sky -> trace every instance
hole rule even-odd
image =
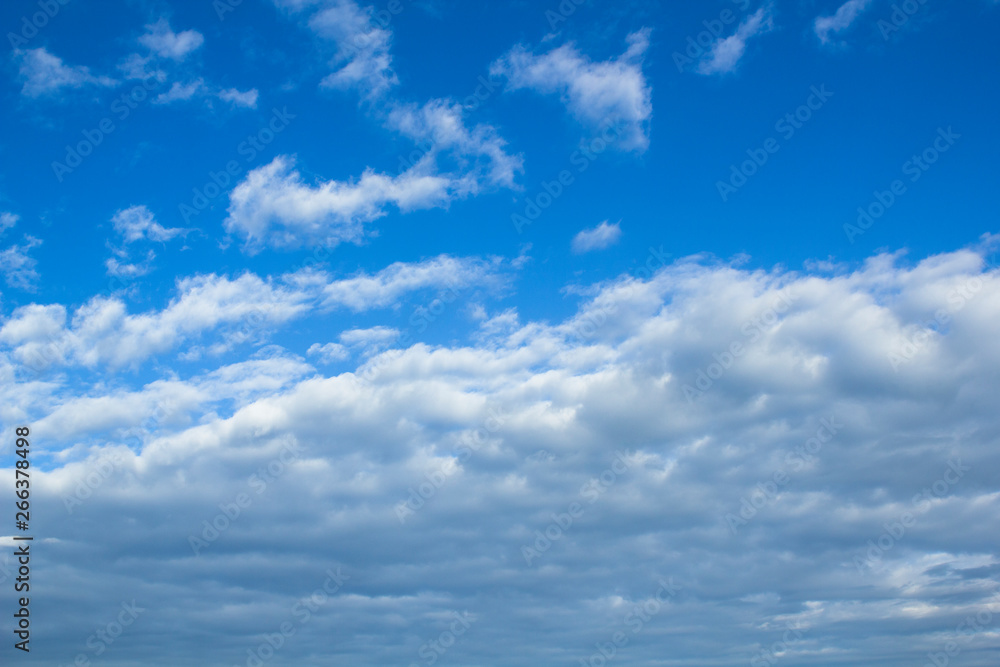
[[[3,662],[28,665],[415,666],[995,665],[1000,635],[1000,493],[996,381],[1000,374],[996,167],[1000,4],[994,0],[539,1],[175,0],[16,0],[0,6],[0,431],[1,499],[14,514],[17,429],[29,429],[31,497],[30,653],[15,648],[15,517],[0,532]]]

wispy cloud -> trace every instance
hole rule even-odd
[[[871,0],[847,0],[833,15],[816,17],[814,24],[814,30],[821,42],[826,43],[830,41],[831,34],[842,32],[852,25],[856,18],[871,4]]]
[[[752,39],[768,32],[774,28],[773,13],[771,5],[765,5],[741,22],[734,33],[728,37],[716,39],[709,51],[698,64],[697,71],[702,74],[706,75],[730,73],[736,70],[746,51],[748,42]]]
[[[609,224],[606,220],[596,227],[580,231],[572,240],[571,247],[573,252],[579,254],[606,248],[617,243],[620,239],[621,235],[620,223]]]
[[[80,89],[88,86],[105,87],[114,87],[118,82],[110,77],[93,75],[87,67],[66,65],[62,59],[52,54],[44,46],[15,53],[20,62],[20,74],[23,80],[22,95],[33,98],[54,94],[65,89]]]
[[[627,36],[628,49],[621,56],[607,61],[594,62],[580,52],[574,44],[567,44],[540,55],[534,54],[522,46],[517,46],[490,66],[491,75],[508,77],[507,90],[530,89],[543,93],[560,95],[572,115],[593,129],[616,122],[627,123],[626,137],[620,142],[623,149],[643,151],[648,145],[648,124],[652,115],[651,90],[643,72],[644,57],[649,45],[650,30],[644,29]]]

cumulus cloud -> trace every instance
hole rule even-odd
[[[186,30],[176,34],[170,27],[169,22],[166,18],[161,18],[155,23],[146,26],[146,32],[139,37],[139,42],[152,52],[161,57],[169,58],[176,61],[181,61],[188,55],[202,46],[204,42],[204,38],[202,34],[194,30]]]
[[[532,89],[544,94],[558,94],[574,117],[594,129],[603,129],[617,123],[625,124],[625,137],[619,142],[622,149],[643,151],[648,145],[648,124],[652,114],[651,90],[642,70],[644,57],[649,45],[649,29],[643,29],[627,36],[628,49],[621,56],[607,61],[595,62],[580,52],[574,44],[567,44],[540,55],[532,53],[522,46],[518,46],[492,64],[490,70],[492,75],[508,77],[507,90]]]
[[[517,637],[519,660],[576,665],[621,631],[630,641],[617,649],[620,660],[636,664],[661,660],[665,644],[676,661],[701,665],[709,652],[722,664],[743,664],[780,641],[788,664],[828,663],[832,646],[841,662],[859,664],[877,652],[887,664],[910,665],[956,640],[955,620],[997,609],[1000,566],[991,538],[1000,528],[994,387],[1000,361],[994,326],[1000,315],[1000,276],[984,267],[983,247],[907,262],[902,255],[878,255],[853,271],[752,270],[698,259],[683,260],[652,273],[605,282],[565,320],[549,323],[506,317],[508,325],[482,344],[417,345],[373,355],[357,371],[322,377],[291,361],[150,383],[129,391],[96,387],[85,396],[54,386],[27,414],[57,463],[37,472],[37,510],[50,519],[50,557],[68,565],[50,572],[56,618],[68,637],[85,636],[126,596],[148,609],[184,608],[172,657],[237,662],[292,615],[293,605],[339,572],[348,577],[283,647],[282,659],[336,661],[344,656],[329,636],[354,637],[351,662],[365,665],[408,664],[459,615],[470,624],[447,658],[461,664],[494,663],[496,643]],[[40,306],[3,326],[2,342],[59,330],[65,311]],[[106,454],[121,458],[72,516],[64,505]],[[131,626],[120,656],[164,631],[152,615]],[[172,401],[135,444],[125,448],[120,431]],[[204,529],[241,493],[253,501],[214,535]],[[140,565],[126,560],[109,576],[106,563],[135,549],[146,544]],[[989,632],[967,637],[970,657],[991,647]],[[205,590],[227,593],[225,608],[206,600]],[[237,388],[261,374],[267,391]],[[226,638],[206,649],[199,631]]]
[[[774,28],[773,13],[770,5],[765,5],[742,21],[737,28],[735,33],[725,38],[720,38],[715,41],[708,52],[700,61],[697,68],[698,72],[705,75],[728,73],[735,71],[745,53],[749,40],[768,32]]]
[[[846,30],[865,9],[871,4],[871,0],[849,0],[841,5],[833,15],[816,17],[814,24],[814,30],[821,42],[825,43],[829,42],[831,33],[837,33]]]
[[[620,223],[609,224],[605,220],[596,227],[580,231],[572,240],[571,247],[573,252],[579,254],[595,250],[604,249],[615,244],[620,240],[621,234]]]
[[[44,47],[18,51],[14,54],[19,59],[19,71],[24,82],[21,92],[27,97],[35,98],[45,95],[52,95],[64,89],[79,89],[89,86],[110,87],[119,83],[110,77],[93,75],[87,67],[66,65],[62,59],[52,54]]]
[[[262,278],[249,272],[235,278],[210,274],[190,277],[177,281],[175,297],[162,309],[131,315],[124,301],[116,297],[94,297],[70,315],[64,306],[32,304],[15,310],[0,329],[0,342],[18,362],[34,370],[63,365],[90,367],[109,366],[113,368],[135,366],[152,357],[173,352],[186,343],[185,359],[195,359],[205,354],[218,355],[248,341],[259,341],[277,327],[316,311],[326,312],[343,307],[358,312],[395,307],[408,295],[425,290],[462,290],[478,286],[489,293],[501,294],[509,282],[511,273],[522,265],[521,257],[509,262],[501,258],[481,259],[443,255],[413,263],[397,262],[374,274],[359,273],[342,279],[308,268],[274,278]],[[109,274],[130,279],[148,273],[153,256],[150,252],[143,263],[131,264],[113,258],[107,262]],[[156,223],[134,211],[125,217],[138,217],[150,223],[141,226],[146,234]],[[173,229],[152,233],[172,235]]]
[[[94,367],[100,364],[115,367],[135,365],[154,355],[173,350],[180,342],[196,340],[204,333],[222,325],[245,324],[254,330],[285,322],[301,313],[309,296],[298,290],[278,285],[251,274],[245,274],[235,279],[210,275],[182,279],[177,282],[178,295],[162,310],[133,315],[127,312],[126,304],[118,298],[95,297],[76,310],[67,326],[43,336],[30,334],[39,330],[25,324],[38,317],[38,310],[17,309],[0,330],[0,341],[12,347],[14,356],[23,364],[35,368],[65,363]],[[67,318],[64,308],[61,319]]]

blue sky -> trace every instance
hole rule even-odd
[[[717,0],[712,2],[505,2],[306,0],[129,1],[93,7],[77,0],[5,3],[0,118],[0,415],[7,466],[15,425],[33,428],[38,551],[33,654],[1,649],[23,664],[244,664],[301,665],[493,665],[916,664],[940,653],[958,665],[987,665],[998,644],[995,620],[966,635],[955,627],[968,615],[1000,613],[997,551],[984,536],[997,529],[997,282],[996,113],[998,2]],[[91,640],[131,601],[144,610],[113,643]],[[201,532],[242,494],[250,503],[212,540]],[[266,659],[258,649],[286,621],[293,630]],[[301,601],[329,581],[329,596],[303,619]],[[865,554],[908,511],[914,522]]]

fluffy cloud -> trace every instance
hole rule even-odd
[[[314,186],[305,182],[290,156],[278,156],[271,163],[253,170],[230,192],[230,204],[225,224],[227,231],[246,237],[248,248],[253,249],[264,242],[277,247],[297,247],[314,244],[332,247],[346,241],[358,241],[364,236],[364,224],[385,215],[387,206],[394,205],[403,210],[441,206],[449,201],[452,183],[445,177],[431,173],[424,162],[397,176],[377,173],[369,169],[356,181],[326,181]]]
[[[248,272],[236,278],[203,274],[177,281],[177,295],[162,309],[131,315],[121,297],[95,296],[70,316],[64,306],[31,304],[18,309],[0,326],[0,342],[19,363],[34,371],[60,366],[109,367],[136,366],[151,357],[174,352],[182,343],[188,346],[181,359],[194,360],[205,354],[218,355],[246,342],[260,342],[275,328],[315,311],[325,312],[342,307],[358,312],[395,307],[406,295],[426,290],[458,292],[475,286],[500,295],[509,283],[511,273],[522,265],[523,257],[508,262],[500,258],[484,260],[443,255],[414,263],[397,262],[376,273],[339,278],[309,268],[275,278],[262,278]],[[132,278],[148,272],[151,254],[142,265],[108,260],[109,274]],[[156,225],[146,211],[131,210],[124,218],[145,220],[141,227],[145,235]],[[175,229],[151,232],[171,236]],[[309,354],[324,353],[318,349]]]
[[[871,4],[871,0],[848,0],[831,16],[821,16],[816,18],[814,24],[814,31],[823,44],[829,42],[831,33],[836,33],[846,30],[865,9]]]
[[[698,64],[697,71],[702,74],[708,75],[733,72],[737,67],[745,52],[749,41],[755,37],[769,32],[774,26],[771,5],[765,5],[741,22],[733,34],[725,38],[720,38],[714,42],[709,51]]]
[[[19,70],[24,83],[21,91],[23,95],[34,98],[53,94],[65,89],[77,89],[89,86],[108,87],[116,85],[117,81],[108,77],[92,75],[87,67],[66,65],[60,58],[52,54],[45,47],[16,52],[15,54],[19,61]]]
[[[642,70],[644,56],[649,44],[649,29],[644,29],[627,36],[628,47],[624,54],[608,61],[593,62],[570,43],[540,55],[532,53],[522,46],[518,46],[491,65],[491,75],[508,77],[507,90],[530,89],[546,94],[559,94],[572,115],[595,130],[619,123],[626,125],[625,137],[619,145],[626,150],[644,150],[648,145],[648,124],[652,114],[651,91]]]
[[[202,34],[194,30],[186,30],[179,33],[173,32],[167,19],[161,18],[155,23],[146,26],[146,32],[139,38],[139,42],[157,55],[177,61],[181,61],[188,55],[202,46],[204,42],[204,38]]]
[[[993,630],[959,634],[955,620],[998,609],[996,577],[1000,566],[990,536],[1000,530],[994,388],[1000,361],[994,326],[1000,314],[1000,276],[983,269],[985,246],[907,264],[901,255],[878,255],[859,268],[801,273],[686,260],[641,279],[623,278],[604,284],[564,322],[522,324],[480,345],[414,346],[373,356],[358,372],[322,377],[285,360],[270,370],[221,368],[212,390],[210,374],[79,397],[57,394],[33,404],[31,418],[58,463],[36,472],[37,510],[49,519],[47,553],[64,567],[51,569],[52,600],[68,654],[119,608],[119,596],[147,609],[183,608],[172,659],[240,663],[287,620],[297,631],[282,644],[281,660],[377,665],[415,663],[459,614],[467,630],[447,654],[461,664],[496,663],[495,646],[516,637],[519,661],[579,665],[622,631],[630,642],[615,649],[623,665],[660,661],[665,644],[679,663],[743,664],[777,643],[789,664],[827,664],[834,645],[838,661],[910,665],[956,640],[969,665],[988,665]],[[123,662],[166,626],[149,610],[115,649]],[[114,435],[165,398],[177,405],[146,426],[140,443],[127,447]],[[58,326],[59,312],[36,310],[0,336],[16,338]],[[294,606],[339,573],[341,586],[300,624]],[[260,372],[269,391],[225,402]],[[330,636],[353,637],[349,658]],[[209,647],[196,639],[204,631],[225,638]],[[96,477],[103,455],[118,461]],[[203,395],[217,402],[199,417]],[[66,509],[83,487],[87,499]],[[234,514],[240,493],[251,499]],[[226,607],[206,601],[225,594]]]
[[[621,236],[621,231],[619,223],[610,224],[606,221],[593,228],[580,231],[573,239],[571,245],[573,252],[578,254],[606,248],[617,243]]]

